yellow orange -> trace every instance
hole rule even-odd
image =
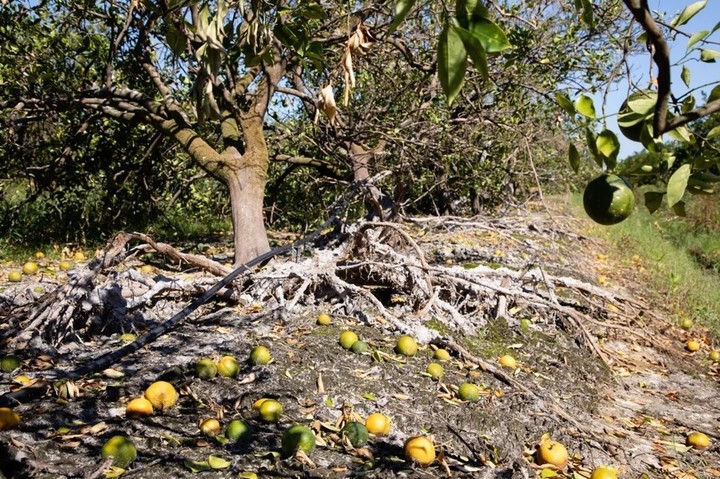
[[[144,395],[147,400],[148,398],[154,409],[161,411],[168,409],[175,405],[178,395],[172,384],[164,381],[157,381],[149,386],[146,390]]]

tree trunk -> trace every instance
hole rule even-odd
[[[235,263],[237,265],[244,263],[270,250],[264,223],[263,206],[264,192],[266,181],[266,176],[258,173],[252,167],[243,167],[226,172],[225,178],[230,194],[233,227],[234,233]]]

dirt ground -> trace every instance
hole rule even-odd
[[[449,218],[406,222],[405,229],[423,252],[429,270],[485,278],[497,271],[525,272],[539,264],[554,282],[559,312],[531,308],[508,293],[505,316],[480,305],[466,319],[480,326],[470,335],[432,315],[421,316],[408,302],[412,290],[389,290],[385,285],[362,284],[386,309],[386,315],[369,303],[361,311],[349,308],[345,297],[306,288],[292,307],[265,300],[239,288],[234,295],[211,301],[174,330],[100,374],[63,383],[62,375],[102,353],[124,345],[120,332],[67,341],[56,348],[40,348],[32,342],[1,354],[17,354],[23,361],[19,370],[0,374],[0,395],[26,387],[37,391],[21,402],[8,402],[23,418],[18,426],[0,432],[0,477],[110,477],[99,451],[105,440],[120,434],[133,439],[139,454],[121,477],[154,478],[209,477],[517,478],[540,477],[589,478],[595,466],[614,465],[622,478],[720,478],[720,365],[706,359],[715,341],[699,325],[686,332],[667,320],[657,293],[643,290],[642,260],[615,261],[602,243],[582,235],[586,224],[559,211],[550,218],[542,209],[521,212],[507,220]],[[13,312],[68,280],[49,260],[39,275],[9,284],[2,275],[0,321],[11,322]],[[123,331],[139,335],[176,312],[195,296],[187,291],[161,293],[129,313]],[[124,405],[157,379],[171,382],[181,394],[176,408],[142,419],[126,419]],[[354,448],[343,442],[336,427],[353,414],[362,418],[379,411],[393,420],[388,436],[371,436],[366,446]],[[308,458],[279,458],[282,432],[296,422],[313,428],[318,445]],[[235,444],[202,435],[197,423],[215,416],[223,425],[239,417],[251,424],[252,438]],[[420,323],[435,334],[412,358],[395,354],[394,345],[401,332],[387,314],[408,324]],[[236,378],[199,379],[193,369],[199,357],[217,358],[230,354],[242,365]],[[433,439],[439,460],[424,469],[407,462],[402,451],[405,439],[423,434]],[[533,453],[545,434],[566,446],[571,458],[565,470],[538,466]],[[276,398],[285,411],[279,423],[264,423],[251,406],[260,398]],[[448,348],[452,355],[439,382],[425,372],[436,348]],[[370,345],[361,355],[345,350],[337,343],[341,333],[349,328]],[[147,277],[195,278],[208,275],[156,264]],[[225,468],[193,473],[187,461],[205,461],[211,454],[228,460]],[[271,349],[272,363],[256,367],[246,362],[252,348],[260,343]],[[457,400],[457,387],[467,381],[478,385],[482,394],[476,403]],[[694,430],[708,434],[713,444],[702,451],[686,447],[686,435]],[[270,276],[285,263],[300,262],[292,256],[253,274]],[[516,370],[499,367],[496,360],[507,353],[518,359]],[[700,340],[701,350],[693,353],[683,348],[689,338]],[[333,324],[322,326],[315,323],[319,312],[331,314]],[[528,295],[544,287],[541,281],[520,286]],[[117,266],[117,271],[140,266],[136,258]],[[347,264],[347,256],[335,258],[337,265]],[[21,374],[36,383],[23,386]],[[316,249],[303,253],[312,262]]]

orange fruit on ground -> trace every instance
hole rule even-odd
[[[0,430],[4,430],[12,428],[16,426],[20,423],[20,418],[19,414],[12,409],[3,406],[0,410]]]
[[[317,320],[317,324],[320,325],[330,325],[332,321],[330,316],[326,313],[322,313],[318,315]]]
[[[33,262],[30,261],[23,264],[22,269],[23,274],[28,275],[33,275],[37,273],[39,268],[38,267],[37,263]]]
[[[708,436],[703,433],[699,432],[693,432],[687,436],[687,444],[692,447],[696,449],[702,449],[706,448],[710,446],[711,442]]]
[[[261,406],[265,401],[270,400],[267,398],[260,398],[253,403],[252,409],[256,410],[260,411],[259,410]]]
[[[207,436],[212,437],[216,436],[216,435],[220,434],[221,430],[221,426],[218,420],[214,418],[210,418],[202,421],[199,427],[202,433]]]
[[[350,349],[354,343],[358,341],[358,336],[352,331],[347,330],[340,334],[339,342],[344,349]]]
[[[125,468],[135,460],[137,456],[137,450],[132,440],[124,436],[114,436],[103,445],[101,451],[101,457],[104,458],[112,456],[113,460],[112,464],[121,468]]]
[[[35,259],[39,259],[38,260],[46,258],[44,252],[40,251],[38,251],[34,253],[34,255]]]
[[[146,390],[144,396],[151,402],[154,409],[161,411],[168,409],[175,405],[178,398],[178,394],[172,384],[164,381],[157,381],[149,386]]]
[[[693,325],[693,321],[689,318],[684,318],[686,319],[683,319],[680,325],[682,329],[687,330],[691,329]]]
[[[567,466],[569,457],[567,450],[561,443],[551,440],[545,440],[540,446],[537,452],[537,463],[541,465],[544,464],[551,464],[562,470]]]
[[[695,352],[699,350],[701,346],[699,342],[695,340],[691,340],[687,341],[686,346],[687,350],[691,352]]]
[[[450,360],[450,355],[448,351],[444,349],[437,349],[434,353],[434,359],[441,361],[446,361]]]
[[[365,421],[365,425],[368,431],[372,434],[380,436],[382,435],[386,435],[390,432],[391,426],[391,422],[390,418],[385,415],[381,413],[376,412],[368,416]]]
[[[62,271],[68,271],[72,269],[73,267],[73,263],[69,261],[65,260],[59,263],[59,269]]]
[[[230,377],[235,377],[239,372],[239,368],[237,360],[232,356],[227,355],[223,357],[218,361],[217,366],[217,371],[221,376]]]
[[[126,409],[126,417],[131,418],[139,418],[146,417],[152,415],[153,411],[153,406],[151,402],[146,398],[142,397],[143,398],[136,398],[132,400],[127,404]]]
[[[269,422],[273,423],[279,421],[283,413],[283,408],[281,404],[277,401],[272,399],[268,399],[262,403],[259,408],[259,412],[261,417],[265,422]]]
[[[426,369],[426,372],[434,379],[439,380],[444,374],[444,370],[442,366],[438,363],[429,363]]]
[[[508,368],[515,369],[517,368],[517,363],[515,359],[515,358],[510,355],[505,355],[501,357],[500,357],[498,361],[500,365],[501,365]]]
[[[78,251],[73,255],[73,259],[77,261],[83,261],[86,259],[84,254],[82,251]]]
[[[404,450],[407,460],[422,466],[428,466],[434,462],[436,455],[433,442],[425,436],[417,436],[407,439],[404,445]]]
[[[395,351],[399,354],[407,356],[413,356],[417,353],[418,347],[415,339],[410,336],[405,335],[399,337],[396,344]]]
[[[618,479],[617,473],[615,469],[606,466],[602,466],[597,468],[593,471],[590,479]]]
[[[708,358],[709,359],[712,361],[716,362],[720,362],[720,350],[714,350],[709,353]]]
[[[480,390],[475,384],[469,383],[464,383],[459,387],[457,395],[460,400],[466,401],[475,402],[479,400],[479,394]]]
[[[21,282],[22,280],[22,272],[18,270],[13,270],[8,273],[8,281],[11,282]]]
[[[264,346],[260,345],[253,348],[250,355],[250,362],[255,365],[265,365],[269,363],[271,359],[271,354],[268,348]]]

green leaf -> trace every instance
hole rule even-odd
[[[232,465],[232,462],[221,457],[212,455],[209,455],[207,462],[212,469],[217,470],[228,468]]]
[[[448,105],[452,104],[460,91],[464,82],[467,65],[467,53],[463,42],[456,30],[447,23],[440,36],[438,43],[438,55],[437,66],[439,79],[444,92],[447,97]]]
[[[694,137],[690,133],[688,129],[684,125],[674,129],[668,132],[668,134],[673,140],[681,142],[687,144],[694,144],[695,142]]]
[[[692,95],[690,95],[684,99],[681,105],[681,109],[682,113],[686,113],[690,111],[695,107],[696,101],[695,97]]]
[[[708,133],[706,137],[707,139],[711,139],[720,136],[720,126],[717,126],[713,128]]]
[[[573,170],[577,175],[579,168],[580,156],[578,151],[574,144],[571,143],[569,146],[569,159],[570,165]]]
[[[689,50],[698,42],[705,39],[710,33],[711,32],[707,30],[703,30],[697,32],[692,35],[688,42],[687,49],[687,51],[691,51]]]
[[[172,24],[168,24],[166,38],[168,45],[173,53],[178,56],[182,55],[185,51],[187,44],[187,39],[182,31],[178,29]]]
[[[455,16],[459,23],[464,28],[469,29],[470,23],[476,21],[483,19],[490,19],[489,11],[480,0],[456,0],[456,12]]]
[[[579,113],[588,118],[596,118],[596,113],[594,105],[592,98],[589,97],[583,94],[581,94],[575,101],[574,107]]]
[[[713,28],[711,32],[712,33],[713,33],[719,29],[720,29],[720,22],[718,22]]]
[[[707,63],[714,63],[716,58],[720,57],[720,52],[719,52],[715,50],[706,49],[702,49],[701,51],[700,60]]]
[[[547,468],[545,468],[541,470],[540,477],[545,478],[551,478],[558,477],[558,474],[553,469]]]
[[[490,20],[482,18],[477,20],[471,20],[467,29],[480,41],[486,53],[498,53],[511,48],[512,46],[507,39],[505,32],[500,27]]]
[[[558,92],[555,96],[557,102],[569,115],[574,116],[576,112],[575,108],[572,102],[567,95],[563,94],[565,93]]]
[[[664,150],[662,153],[662,157],[666,164],[666,168],[667,170],[671,169],[677,157],[676,156],[672,151],[668,150]]]
[[[192,472],[195,473],[212,470],[212,469],[207,461],[194,461],[187,459],[185,459],[183,464]]]
[[[691,4],[684,8],[682,12],[676,17],[671,21],[671,27],[678,27],[685,24],[691,19],[707,5],[707,0],[703,0]]]
[[[697,173],[693,173],[688,180],[687,191],[693,194],[702,194],[708,195],[716,193],[712,185],[708,182],[703,179],[704,178]]]
[[[707,101],[709,103],[715,100],[720,99],[720,85],[714,87],[711,91]]]
[[[688,87],[690,86],[691,74],[689,68],[685,65],[684,64],[681,73],[681,78],[684,84]]]
[[[588,149],[594,158],[598,166],[602,167],[602,159],[597,149],[595,133],[592,129],[588,127],[585,132],[586,134],[586,142]]]
[[[453,23],[452,27],[462,39],[466,50],[472,60],[476,70],[481,74],[484,80],[488,80],[488,73],[487,56],[482,44],[477,37],[467,30],[454,23]]]
[[[645,192],[644,197],[645,201],[645,205],[649,212],[653,213],[659,209],[661,205],[664,194],[659,192]]]
[[[584,22],[589,26],[590,30],[594,30],[596,25],[595,22],[594,13],[592,7],[592,0],[582,0],[583,10],[582,17]]]
[[[668,206],[672,207],[681,200],[685,192],[691,171],[691,167],[688,163],[680,167],[670,178],[667,185],[667,198]]]
[[[620,143],[615,133],[605,128],[597,137],[596,140],[597,150],[604,158],[608,169],[612,169],[616,166],[616,162],[620,149]]]
[[[415,4],[416,0],[396,0],[394,7],[395,14],[394,15],[393,21],[388,29],[387,36],[393,33],[397,28],[405,19]]]
[[[683,217],[687,217],[685,206],[686,205],[684,201],[680,201],[671,207],[677,216]],[[686,447],[678,444],[681,448],[685,448]],[[687,451],[689,448],[685,450]]]
[[[328,18],[328,16],[325,10],[321,5],[315,4],[310,4],[305,6],[301,10],[301,12],[304,17],[308,19],[322,20]]]
[[[634,112],[644,115],[654,112],[657,100],[657,94],[654,92],[647,92],[641,91],[633,94],[628,98],[627,103],[629,109]]]

